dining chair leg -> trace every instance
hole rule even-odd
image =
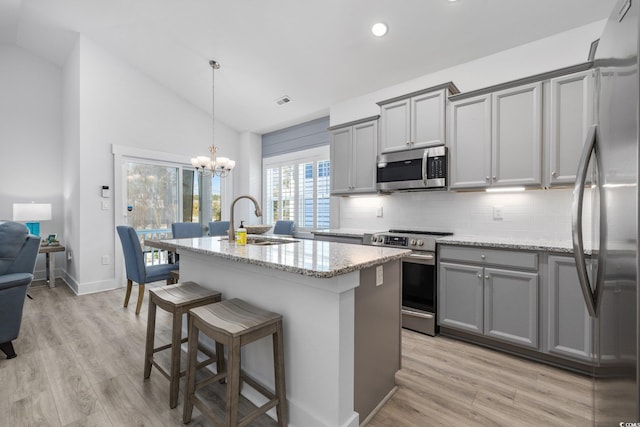
[[[143,284],[139,284],[138,289],[139,287],[138,293],[138,297],[135,315],[139,315],[141,309],[142,303],[144,297],[145,289],[145,285]]]
[[[132,282],[131,280],[127,280],[127,286],[124,303],[124,304],[125,309],[128,305],[132,289]]]

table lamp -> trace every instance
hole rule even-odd
[[[30,233],[37,236],[40,236],[40,225],[39,221],[52,220],[52,206],[48,203],[13,203],[13,221],[25,221]]]

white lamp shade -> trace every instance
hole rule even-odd
[[[43,221],[52,219],[52,205],[47,203],[13,203],[13,221]]]

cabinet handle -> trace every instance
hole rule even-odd
[[[551,172],[553,173],[551,174],[553,177],[557,177],[558,173],[557,175],[557,172],[553,171],[555,172]]]
[[[493,180],[496,181],[497,177],[498,176],[493,176]]]
[[[410,146],[411,144],[410,140],[409,142],[408,140],[406,143],[407,146]]]
[[[478,278],[482,278],[482,276],[479,272],[477,276]]]
[[[490,181],[490,177],[488,176],[486,176],[485,179],[486,181]]]
[[[485,259],[486,257],[486,255],[485,254],[481,254],[481,259]]]
[[[488,279],[486,280],[490,279],[490,276],[489,275],[485,275],[485,279]]]

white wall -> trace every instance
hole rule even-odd
[[[56,233],[64,239],[63,226],[63,212],[62,179],[64,166],[61,148],[62,144],[62,73],[58,67],[15,46],[0,45],[0,183],[0,219],[12,220],[12,204],[18,202],[23,203],[32,201],[52,204],[53,221],[41,221],[41,236]],[[36,264],[36,278],[44,278],[45,263],[43,255]],[[63,257],[59,255],[60,265]]]
[[[514,48],[430,74],[333,105],[330,109],[330,121],[332,126],[379,114],[380,110],[376,102],[427,88],[447,82],[453,81],[461,92],[466,92],[509,81],[581,63],[586,62],[591,42],[599,38],[604,28],[605,20],[597,22]]]
[[[122,220],[121,213],[113,212],[114,200],[110,199],[112,210],[102,210],[100,190],[104,184],[114,188],[113,157],[111,151],[112,144],[181,155],[187,160],[194,155],[207,153],[207,146],[211,144],[211,116],[198,109],[110,54],[88,38],[80,36],[78,69],[79,83],[79,154],[78,158],[79,182],[77,221],[72,223],[73,233],[79,238],[69,243],[75,258],[77,275],[73,279],[76,292],[85,293],[122,286],[116,279],[114,258],[120,254],[114,226]],[[239,134],[224,125],[216,123],[216,143],[220,148],[219,153],[236,159]],[[102,255],[107,255],[112,262],[106,266],[102,264]],[[73,135],[69,135],[71,145],[73,145]],[[75,64],[66,64],[73,69]]]
[[[237,165],[233,172],[234,188],[234,196],[246,194],[253,196],[260,204],[262,199],[262,152],[261,135],[249,132],[244,132],[240,136],[238,155],[236,158]],[[236,204],[235,211],[235,229],[239,226],[241,220],[244,220],[246,224],[261,224],[264,219],[255,216],[255,210],[253,204],[248,200],[241,200]],[[228,210],[224,210],[222,217],[230,220]]]
[[[555,189],[503,194],[490,194],[483,192],[435,192],[399,193],[389,196],[380,196],[345,198],[332,197],[332,201],[338,220],[332,215],[332,227],[367,229],[374,231],[383,231],[393,228],[420,228],[474,235],[483,234],[506,237],[557,239],[569,240],[571,236],[570,210],[572,197],[571,191]],[[354,99],[348,100],[331,107],[331,124],[335,125],[378,114],[379,108],[376,102],[453,80],[461,92],[469,91],[585,62],[591,42],[599,37],[604,27],[604,20],[544,39],[428,75]],[[493,221],[493,206],[503,206],[504,220]],[[383,218],[376,217],[376,209],[383,206]]]

